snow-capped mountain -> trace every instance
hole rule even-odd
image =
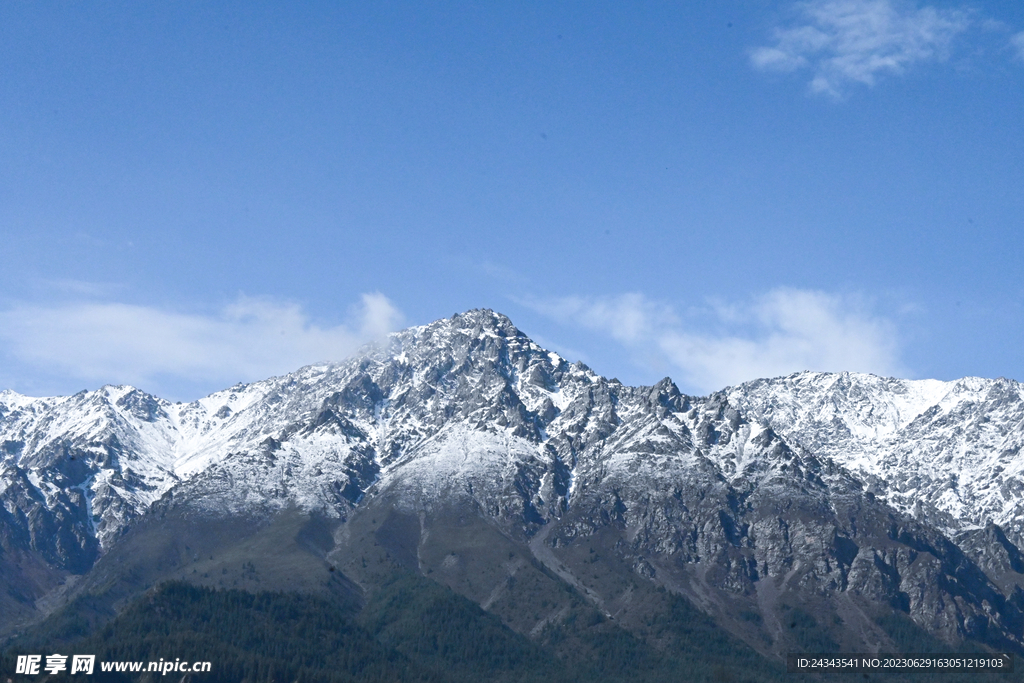
[[[950,382],[930,380],[903,380],[848,373],[837,374],[803,373],[789,377],[751,382],[728,390],[729,399],[748,415],[771,426],[790,443],[835,460],[868,484],[870,489],[899,510],[935,521],[946,533],[953,534],[995,522],[1021,542],[1023,530],[1024,458],[1019,457],[1024,441],[1024,387],[1012,380],[970,377]]]
[[[1020,648],[1024,642],[1024,566],[1018,549],[1024,529],[1020,447],[1024,436],[1024,389],[1011,380],[909,381],[854,374],[805,373],[751,382],[704,397],[685,397],[668,378],[652,387],[627,387],[539,347],[499,314],[479,309],[399,333],[344,362],[311,366],[281,377],[230,388],[189,404],[170,403],[130,387],[107,387],[66,397],[36,399],[0,392],[0,562],[17,599],[6,604],[23,618],[47,611],[54,594],[68,594],[70,577],[118,576],[110,556],[125,562],[161,519],[248,519],[271,520],[290,513],[323,520],[330,532],[316,550],[360,585],[373,584],[367,558],[386,551],[387,559],[436,576],[526,633],[539,633],[562,614],[561,598],[543,585],[567,585],[628,628],[641,628],[646,603],[637,596],[659,587],[684,595],[760,650],[777,652],[794,645],[785,614],[812,614],[834,644],[876,650],[894,646],[879,616],[894,611],[949,642],[965,638]],[[197,551],[177,551],[164,576],[201,566]],[[188,547],[202,545],[197,525]]]

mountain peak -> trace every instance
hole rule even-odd
[[[253,519],[297,509],[342,524],[385,524],[374,539],[393,556],[453,577],[476,550],[442,547],[437,555],[425,539],[455,538],[452,525],[439,521],[430,535],[431,514],[449,507],[460,521],[478,514],[492,527],[608,612],[622,590],[613,591],[565,569],[584,556],[588,568],[601,556],[616,557],[629,572],[670,585],[689,586],[688,570],[699,566],[722,600],[753,610],[765,607],[753,597],[762,586],[817,586],[819,596],[837,590],[886,606],[925,585],[933,592],[908,606],[918,622],[938,633],[954,634],[983,617],[998,598],[980,578],[954,613],[935,618],[936,605],[952,604],[941,590],[955,553],[945,540],[995,522],[1011,545],[1024,539],[1024,472],[1019,455],[1024,445],[1024,398],[1015,382],[968,378],[955,382],[891,379],[856,373],[803,373],[749,382],[703,398],[682,396],[669,377],[650,387],[628,387],[539,347],[500,312],[476,309],[394,334],[344,362],[306,366],[293,373],[227,389],[189,404],[172,404],[131,387],[109,386],[74,397],[31,399],[9,392],[0,393],[0,514],[0,540],[12,539],[63,571],[86,571],[100,554],[113,553],[128,531],[167,511]],[[510,584],[505,573],[526,568],[502,552],[500,578],[479,597],[489,606]],[[914,561],[927,544],[937,559]],[[992,533],[971,543],[1003,543]]]
[[[514,325],[510,318],[502,314],[486,308],[472,309],[462,313],[457,313],[449,318],[438,320],[425,326],[426,329],[445,329],[467,333],[485,334],[502,337],[523,336],[522,332]]]

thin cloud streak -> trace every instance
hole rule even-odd
[[[1024,62],[1024,32],[1020,32],[1011,37],[1011,44],[1016,52],[1016,56],[1019,61]]]
[[[744,304],[716,305],[709,310],[715,331],[691,329],[671,307],[634,293],[602,298],[569,297],[520,302],[553,319],[568,322],[608,335],[636,354],[680,370],[682,382],[690,390],[709,392],[757,378],[783,375],[805,370],[830,371],[860,371],[883,375],[899,375],[905,372],[900,362],[896,328],[888,319],[871,313],[858,298],[817,291],[779,288]]]
[[[90,382],[130,384],[152,389],[177,380],[202,383],[252,381],[284,373],[314,362],[343,359],[365,343],[382,337],[402,324],[402,315],[382,293],[364,294],[352,313],[350,324],[324,328],[311,322],[299,305],[243,296],[215,315],[185,314],[137,305],[89,302],[50,307],[25,304],[0,312],[0,342],[10,356],[27,365]]]
[[[809,69],[812,75],[809,87],[812,92],[840,98],[852,84],[873,85],[882,75],[899,75],[915,64],[945,60],[955,38],[971,26],[971,16],[967,11],[930,7],[916,8],[912,3],[899,0],[813,0],[796,4],[797,21],[788,27],[776,29],[772,45],[755,48],[750,53],[751,64],[758,70],[792,72]]]

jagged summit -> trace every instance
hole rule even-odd
[[[341,523],[379,505],[422,522],[448,509],[475,510],[510,538],[527,545],[539,563],[602,606],[610,598],[566,568],[570,555],[556,557],[554,548],[573,548],[591,538],[616,538],[608,551],[644,578],[688,595],[722,618],[749,599],[771,614],[776,593],[797,588],[866,605],[899,603],[923,628],[952,637],[968,636],[984,616],[1004,637],[1022,639],[1011,627],[1012,562],[1002,557],[1024,537],[1024,390],[1013,380],[903,380],[856,373],[802,373],[744,383],[701,398],[683,395],[669,377],[649,387],[628,387],[540,347],[498,312],[480,308],[400,332],[342,362],[310,365],[287,375],[232,387],[187,404],[173,404],[129,386],[109,386],[72,396],[33,399],[5,391],[0,397],[0,547],[36,555],[54,571],[84,573],[145,519],[179,510],[213,518],[268,518],[293,509]],[[872,626],[861,624],[850,632],[872,633]]]
[[[533,342],[507,317],[489,309],[476,309],[390,335],[385,344],[370,345],[345,362],[310,365],[290,374],[223,390],[187,404],[174,404],[131,387],[109,385],[70,396],[33,399],[8,391],[0,393],[0,435],[7,464],[39,471],[42,479],[61,471],[71,443],[84,448],[78,461],[88,464],[89,477],[79,465],[54,484],[57,488],[82,487],[99,510],[99,528],[116,532],[171,487],[220,463],[227,453],[247,449],[291,431],[296,422],[315,418],[322,433],[329,412],[365,438],[373,453],[371,470],[389,465],[412,445],[458,423],[476,430],[501,429],[534,443],[548,442],[550,428],[580,395],[608,397],[606,426],[596,432],[616,431],[620,400],[650,393],[666,404],[706,405],[723,400],[794,444],[832,458],[850,470],[870,478],[875,489],[888,492],[904,508],[918,504],[917,490],[908,491],[906,481],[936,480],[936,461],[949,463],[958,452],[959,476],[984,498],[967,500],[933,483],[928,495],[935,510],[976,526],[988,518],[1012,526],[1021,512],[1017,498],[996,500],[985,492],[1006,488],[1000,475],[1020,476],[1019,468],[999,464],[1020,445],[1020,429],[1011,429],[1002,441],[989,436],[970,458],[972,436],[947,439],[924,458],[900,454],[907,429],[917,435],[952,412],[973,414],[972,427],[986,432],[979,416],[997,410],[1018,428],[1023,388],[1013,380],[966,378],[952,382],[884,378],[862,373],[796,373],[785,377],[753,380],[708,398],[684,397],[668,377],[652,387],[634,388],[600,377],[581,363],[571,364]],[[94,487],[102,485],[121,500],[111,507],[97,500]],[[401,435],[384,436],[383,425],[402,423]],[[577,448],[570,447],[567,468],[575,465]],[[146,486],[129,487],[125,476]]]

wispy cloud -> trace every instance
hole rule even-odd
[[[678,317],[669,306],[652,301],[638,293],[629,293],[614,297],[595,298],[574,296],[549,299],[516,299],[519,302],[555,320],[570,320],[591,329],[603,331],[619,342],[633,344],[648,340],[660,330],[678,325]]]
[[[779,288],[745,303],[711,306],[703,310],[702,322],[694,322],[699,316],[682,316],[669,306],[635,293],[603,298],[570,297],[520,302],[552,318],[606,334],[641,356],[652,357],[680,370],[680,380],[690,389],[705,392],[761,377],[779,376],[802,370],[870,372],[885,375],[902,374],[895,327],[888,319],[873,313],[860,298],[807,290]]]
[[[1011,45],[1015,50],[1017,59],[1024,62],[1024,32],[1020,32],[1011,37]]]
[[[106,297],[111,299],[122,286],[112,283],[102,283],[71,279],[57,279],[53,280],[46,280],[41,282],[42,288],[67,296],[89,298]]]
[[[810,87],[812,92],[841,97],[851,84],[873,85],[881,75],[900,75],[915,64],[945,59],[955,38],[970,27],[972,19],[968,11],[916,6],[907,0],[812,0],[795,4],[795,19],[790,25],[776,29],[773,44],[751,50],[750,59],[757,69],[789,72],[809,70],[811,74]]]
[[[313,362],[343,359],[365,342],[381,337],[401,324],[402,315],[382,293],[365,294],[351,312],[350,324],[324,328],[312,322],[299,305],[243,296],[215,315],[187,314],[143,306],[106,302],[87,302],[53,306],[19,305],[0,312],[0,343],[7,354],[23,364],[88,382],[133,384],[155,391],[178,380],[223,386],[242,380],[251,381],[286,372]]]

